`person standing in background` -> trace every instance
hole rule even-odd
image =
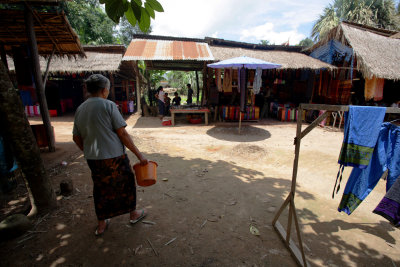
[[[192,104],[193,89],[191,88],[191,84],[187,84],[188,91],[187,104]]]
[[[165,94],[162,86],[159,86],[157,90],[157,92],[156,96],[159,110],[159,115],[161,121],[165,115]]]

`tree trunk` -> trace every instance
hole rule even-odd
[[[10,143],[14,154],[21,169],[25,176],[33,197],[35,203],[31,203],[34,211],[35,205],[38,213],[42,213],[56,206],[56,202],[55,195],[45,169],[44,164],[40,155],[40,151],[33,134],[32,130],[25,114],[21,100],[16,90],[13,86],[3,63],[0,63],[0,122],[2,127],[6,129],[4,138]]]
[[[50,152],[55,152],[55,139],[52,127],[51,125],[47,102],[45,94],[45,89],[43,83],[40,66],[38,50],[35,32],[34,27],[32,10],[26,6],[25,9],[25,23],[28,39],[29,48],[30,50],[33,63],[33,75],[35,83],[36,88],[36,92],[38,99],[40,107],[41,114],[48,139],[48,147]]]

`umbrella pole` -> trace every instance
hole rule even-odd
[[[241,127],[241,119],[242,115],[241,117],[242,112],[240,110],[239,115],[239,133],[240,135]]]

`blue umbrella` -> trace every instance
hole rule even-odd
[[[242,57],[238,57],[225,60],[216,63],[208,64],[207,66],[211,68],[236,68],[255,69],[259,68],[264,69],[270,69],[279,68],[282,66],[279,64],[273,63],[265,61],[255,58],[253,58],[245,56],[240,56]]]
[[[280,68],[282,65],[265,61],[255,58],[244,56],[233,58],[214,63],[207,64],[208,67],[213,68],[237,68],[239,72],[238,74],[239,80],[239,84],[238,90],[239,88],[241,94],[240,97],[240,111],[244,113],[245,92],[244,87],[245,89],[245,69],[259,69],[257,68],[265,69],[269,69]],[[239,134],[240,132],[241,116],[240,114],[239,127]]]

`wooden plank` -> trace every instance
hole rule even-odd
[[[347,105],[337,105],[317,104],[306,104],[302,103],[304,104],[300,104],[300,108],[304,109],[305,110],[318,110],[337,111],[347,111],[349,110],[349,106]],[[399,114],[400,112],[400,108],[390,107],[386,107],[386,113],[390,113]]]
[[[299,226],[298,219],[295,206],[294,199],[291,200],[291,205],[293,209],[292,210],[296,228],[297,236],[300,248],[300,251],[302,255],[303,263],[304,266],[307,266],[307,264],[304,251],[303,244],[301,236],[301,231]]]
[[[293,194],[289,194],[288,196],[276,214],[272,222],[273,227],[274,226],[281,214],[285,207],[287,206],[291,199],[292,195]]]
[[[302,139],[303,138],[317,126],[325,119],[329,116],[331,112],[328,111],[322,114],[309,125],[305,130],[301,132],[300,139]],[[297,137],[296,136],[294,143],[295,145],[297,141]]]
[[[287,242],[284,242],[286,246],[291,253],[293,257],[294,257],[296,262],[299,266],[305,266],[303,267],[310,266],[310,265],[305,259],[305,261],[302,259],[302,255],[300,251],[292,239],[290,239],[288,244],[285,243]],[[286,239],[286,232],[283,227],[279,221],[278,220],[274,226],[275,229],[283,241],[287,240]]]

